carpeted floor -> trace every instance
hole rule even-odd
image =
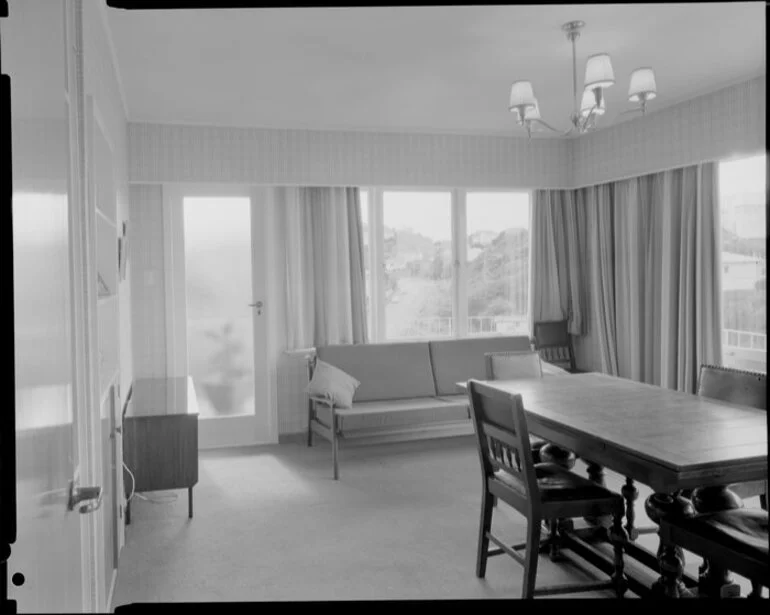
[[[485,581],[474,575],[481,489],[479,463],[472,436],[443,439],[362,447],[350,445],[341,451],[340,481],[332,481],[329,443],[322,441],[311,449],[300,443],[200,452],[199,482],[194,491],[194,519],[188,521],[186,491],[147,493],[158,503],[135,498],[122,554],[112,607],[133,602],[292,601],[519,598],[523,568],[509,557],[490,558]],[[538,571],[538,586],[589,580],[589,574],[541,556]],[[523,518],[502,503],[494,513],[493,530],[511,544],[525,539]],[[650,525],[642,506],[650,491],[641,486],[637,508],[639,526]],[[622,484],[619,476],[608,473],[606,486],[617,491]],[[568,597],[613,597],[608,591],[568,595]],[[653,535],[639,539],[647,548],[656,548],[657,538]],[[687,571],[696,573],[700,558],[689,556]],[[751,587],[740,578],[744,596]],[[178,493],[178,500],[169,502],[169,493]],[[585,476],[584,464],[575,468]]]

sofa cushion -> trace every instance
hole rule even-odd
[[[313,376],[307,387],[307,392],[310,397],[330,402],[341,408],[350,408],[352,404],[354,395],[360,383],[359,381],[342,370],[321,360],[317,360],[313,372]]]
[[[341,430],[350,432],[358,429],[412,426],[416,427],[433,423],[463,420],[469,420],[466,404],[448,402],[435,398],[412,398],[396,400],[363,402],[355,402],[350,409],[336,410]],[[331,423],[331,412],[327,406],[317,405],[316,411],[318,420],[328,427]]]
[[[435,341],[430,342],[430,352],[437,395],[453,395],[457,393],[456,383],[473,379],[486,380],[485,353],[508,351],[527,351],[531,349],[529,336],[509,336],[505,337],[471,338]]]
[[[428,342],[407,343],[320,346],[316,351],[319,359],[333,365],[351,375],[361,383],[354,397],[354,402],[400,399],[436,396]]]

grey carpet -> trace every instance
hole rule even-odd
[[[188,521],[186,491],[178,491],[178,500],[168,503],[168,491],[144,494],[165,503],[134,499],[112,607],[133,602],[355,600],[519,598],[523,568],[507,556],[490,558],[485,581],[474,575],[481,489],[479,463],[472,436],[437,440],[368,446],[349,446],[341,451],[340,481],[332,481],[329,444],[322,441],[311,449],[300,443],[201,452],[193,519]],[[588,580],[592,577],[572,567],[540,557],[537,586]],[[523,541],[526,532],[522,517],[502,503],[494,512],[493,531],[511,543]],[[642,486],[637,508],[639,525],[649,525],[642,504],[650,491]],[[621,477],[608,472],[608,488],[620,490]],[[613,597],[609,592],[591,592],[567,597]],[[652,549],[658,544],[655,536],[644,536],[639,542]],[[687,571],[695,574],[700,558],[689,556]],[[750,586],[740,578],[744,596]],[[585,475],[585,465],[575,469]]]

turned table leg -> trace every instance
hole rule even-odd
[[[627,477],[625,484],[621,489],[621,493],[625,501],[625,512],[626,522],[625,529],[631,541],[635,541],[638,537],[639,533],[634,524],[636,517],[634,507],[634,503],[638,496],[639,492],[634,483],[633,479]]]
[[[604,469],[601,465],[586,459],[585,461],[587,465],[587,473],[590,480],[603,487],[606,487]],[[611,518],[608,516],[602,516],[598,517],[584,517],[584,519],[589,525],[609,527],[611,524]]]
[[[740,596],[740,586],[736,584],[729,571],[704,558],[703,562],[699,568],[699,592],[709,597],[726,598]],[[714,487],[698,488],[692,492],[691,499],[694,509],[699,513],[705,513],[736,509],[744,507],[740,497],[726,486],[716,486]]]
[[[692,593],[685,586],[682,580],[685,564],[685,557],[682,549],[666,540],[661,536],[657,557],[661,576],[653,585],[651,589],[654,596],[674,598],[693,597]],[[680,496],[657,493],[653,493],[645,502],[645,509],[650,519],[659,526],[661,518],[672,517],[678,518],[694,516],[695,511],[691,503],[686,499]]]

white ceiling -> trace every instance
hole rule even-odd
[[[572,49],[560,27],[567,21],[580,19],[588,24],[577,42],[579,88],[588,54],[610,52],[617,83],[606,92],[607,110],[602,126],[617,121],[616,113],[631,106],[626,99],[630,72],[639,65],[655,68],[659,96],[650,105],[650,111],[765,73],[765,2],[672,4],[319,8],[141,11],[107,9],[130,121],[261,127],[521,135],[507,107],[511,82],[520,79],[532,80],[544,120],[567,129],[572,103]]]

